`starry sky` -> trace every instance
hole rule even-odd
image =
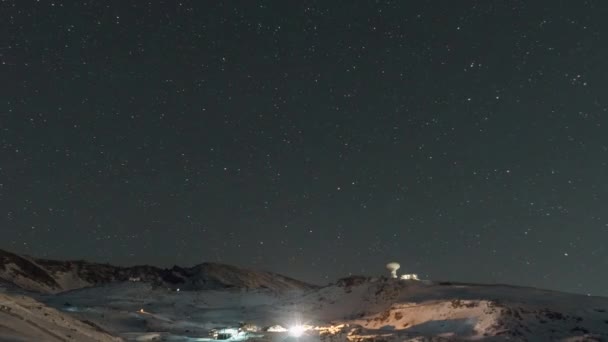
[[[604,1],[121,1],[8,1],[0,1],[0,248],[47,258],[80,259],[118,264],[191,265],[210,260],[278,272],[321,285],[350,274],[386,275],[385,262],[400,261],[404,272],[415,272],[429,279],[526,285],[594,295],[608,295],[608,20],[608,4]]]

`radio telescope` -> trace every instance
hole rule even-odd
[[[386,263],[386,267],[391,273],[391,277],[393,278],[397,278],[397,271],[400,267],[400,264],[396,262],[391,262],[387,264]]]

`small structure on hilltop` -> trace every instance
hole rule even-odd
[[[404,274],[400,276],[401,281],[402,280],[420,280],[417,274]]]
[[[397,271],[400,267],[400,264],[396,262],[391,262],[387,264],[386,267],[391,273],[391,278],[398,278],[397,275]]]
[[[399,270],[401,266],[398,262],[391,262],[387,264],[386,265],[386,269],[390,270],[390,274],[391,278],[403,280],[415,280],[419,281],[420,280],[418,276],[419,275],[414,273],[408,274],[403,274],[400,276],[397,275],[397,270]]]

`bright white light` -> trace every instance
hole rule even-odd
[[[220,333],[228,334],[233,335],[237,335],[238,333],[238,329],[234,328],[223,328],[225,329],[220,329],[219,332]]]
[[[288,331],[290,336],[295,337],[299,337],[303,335],[306,330],[306,329],[304,326],[300,325],[293,325],[295,326],[291,326]]]

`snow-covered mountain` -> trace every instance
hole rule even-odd
[[[350,277],[324,288],[279,293],[263,289],[247,290],[230,289],[177,292],[143,283],[118,283],[39,297],[47,305],[70,313],[76,317],[93,322],[103,328],[128,340],[151,338],[181,341],[204,341],[211,329],[221,327],[238,327],[244,323],[261,329],[256,335],[242,335],[232,340],[244,340],[254,336],[255,341],[283,340],[288,334],[277,329],[273,332],[263,329],[272,326],[289,327],[298,324],[304,325],[308,330],[300,341],[362,342],[367,341],[574,341],[608,341],[608,298],[594,297],[504,285],[485,285],[359,277]]]
[[[402,340],[407,337],[444,338],[451,340],[480,340],[551,341],[608,341],[608,298],[569,294],[532,288],[503,285],[488,285],[402,280],[382,278],[374,279],[351,276],[336,284],[308,294],[292,305],[304,312],[311,312],[315,320],[345,324],[357,328],[349,331],[352,339],[383,336],[384,340]]]
[[[231,340],[278,341],[288,337],[285,329],[298,324],[305,332],[300,341],[352,342],[385,341],[608,341],[608,298],[587,296],[505,285],[488,285],[394,279],[383,277],[348,277],[326,287],[315,287],[271,273],[249,271],[225,265],[203,264],[195,267],[164,270],[153,268],[119,268],[82,262],[53,262],[12,255],[1,274],[12,283],[0,286],[0,293],[16,293],[29,286],[40,292],[29,294],[41,302],[78,320],[85,321],[126,340],[209,341],[209,333],[213,328],[246,326],[258,328],[232,336]],[[176,291],[170,284],[189,285],[194,291]],[[142,282],[120,281],[132,276],[141,276]],[[75,290],[64,292],[71,284],[80,285]]]
[[[173,289],[192,290],[235,288],[255,289],[262,288],[278,291],[312,288],[314,286],[284,276],[268,272],[248,270],[233,266],[215,263],[203,263],[197,266],[184,268],[176,266],[170,269],[165,269],[149,266],[120,267],[107,264],[94,263],[83,261],[60,261],[40,259],[16,254],[0,250],[0,281],[5,281],[25,290],[42,293],[58,293],[71,290],[112,283],[129,281],[142,282]]]

